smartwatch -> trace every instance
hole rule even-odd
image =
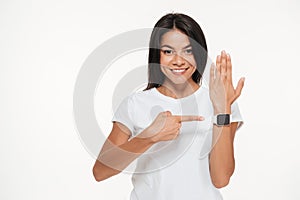
[[[231,121],[231,115],[229,114],[218,114],[214,116],[213,117],[213,124],[217,125],[218,126],[225,126],[230,125]]]

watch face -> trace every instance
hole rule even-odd
[[[220,125],[228,125],[230,122],[230,115],[228,114],[221,114],[217,115],[217,124]]]

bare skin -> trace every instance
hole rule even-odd
[[[114,123],[112,130],[99,155],[95,163],[93,170],[94,176],[97,181],[101,181],[119,173],[124,169],[134,160],[148,149],[154,144],[161,141],[174,140],[179,134],[181,122],[192,121],[200,121],[204,119],[203,117],[199,116],[182,116],[172,115],[170,111],[166,111],[160,113],[153,122],[150,126],[143,131],[136,137],[128,141],[130,132],[127,127],[118,122]]]
[[[114,122],[112,130],[99,155],[95,163],[93,170],[94,176],[97,181],[101,181],[119,173],[129,165],[129,164],[153,145],[161,141],[173,140],[178,137],[181,123],[187,121],[200,121],[204,118],[200,116],[175,116],[169,111],[164,111],[159,114],[149,127],[148,127],[137,136],[129,140],[131,134],[129,129],[125,126],[118,122]],[[157,90],[163,94],[175,98],[181,98],[194,93],[200,86],[192,80],[192,75],[196,69],[196,63],[192,53],[188,36],[175,29],[163,34],[161,42],[161,70],[166,77],[164,83]],[[223,113],[231,114],[231,104],[240,96],[245,79],[241,79],[235,89],[232,83],[232,68],[230,56],[223,50],[221,55],[217,57],[216,66],[211,66],[210,83],[210,98],[213,104],[214,110],[214,114]],[[237,123],[232,123],[228,126],[220,127],[214,126],[213,129],[214,146],[210,154],[209,163],[210,161],[210,173],[213,184],[218,188],[226,186],[229,182],[230,178],[234,171],[234,157],[233,144]]]
[[[232,79],[232,67],[230,55],[223,51],[217,57],[216,62],[216,66],[212,65],[210,73],[210,97],[214,107],[214,114],[225,113],[231,114],[231,104],[240,96],[244,83],[244,78],[240,79],[236,88],[236,90],[233,86]],[[224,187],[228,184],[231,177],[234,171],[235,166],[234,155],[234,150],[233,145],[235,134],[237,127],[237,123],[232,123],[228,126],[219,127],[214,125],[213,130],[213,141],[217,141],[210,154],[210,171],[213,184],[218,188]]]

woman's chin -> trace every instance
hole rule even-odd
[[[186,78],[184,77],[179,77],[175,78],[169,79],[169,81],[171,84],[178,85],[187,84],[188,82]]]

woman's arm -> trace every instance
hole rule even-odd
[[[237,122],[233,122],[230,126],[219,127],[214,124],[213,131],[213,139],[216,143],[213,148],[210,154],[210,170],[212,182],[216,188],[220,188],[224,187],[228,184],[231,177],[234,171],[235,165],[234,154],[234,150],[233,143],[235,134],[237,127]]]
[[[170,111],[166,111],[158,114],[158,115],[149,127],[144,130],[137,136],[129,140],[130,130],[125,126],[118,122],[114,122],[112,130],[108,138],[104,144],[98,157],[93,168],[93,172],[94,176],[97,181],[101,181],[119,173],[123,170],[133,161],[148,149],[154,144],[158,142],[176,139],[179,134],[179,131],[181,126],[181,122],[188,121],[200,121],[204,119],[203,117],[199,116],[178,116],[172,115]]]
[[[210,161],[210,172],[212,181],[216,188],[220,188],[226,186],[229,182],[230,178],[234,171],[235,166],[234,155],[233,143],[235,134],[237,127],[237,123],[235,122],[227,126],[223,126],[219,127],[215,125],[213,127],[213,148],[210,154],[209,163]],[[224,51],[222,51],[221,56],[217,56],[216,66],[212,65],[210,72],[210,97],[213,104],[214,110],[214,115],[223,113],[227,114],[231,114],[231,106],[234,101],[240,96],[244,83],[244,78],[240,79],[236,88],[236,90],[233,86],[232,79],[232,68],[231,59],[229,55]]]
[[[130,130],[125,126],[118,122],[114,122],[112,130],[109,136],[105,142],[97,159],[94,165],[93,169],[93,173],[96,181],[101,181],[119,173],[124,169],[134,160],[142,153],[146,151],[153,143],[150,138],[142,137],[136,137],[129,141]]]

